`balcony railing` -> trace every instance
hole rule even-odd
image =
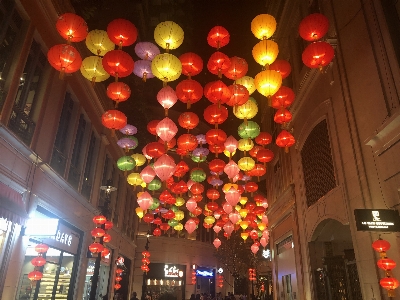
[[[30,145],[34,133],[35,127],[36,125],[24,111],[18,105],[14,105],[14,106],[9,122],[8,126],[26,145]]]

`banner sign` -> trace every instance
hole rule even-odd
[[[396,232],[400,231],[400,219],[398,211],[394,210],[384,209],[355,209],[354,212],[356,222],[356,226],[358,231],[368,231],[391,232]]]

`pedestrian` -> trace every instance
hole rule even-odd
[[[133,292],[131,297],[130,300],[139,300],[137,297],[137,293],[135,292]]]

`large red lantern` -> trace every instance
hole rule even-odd
[[[104,246],[99,243],[93,243],[88,247],[90,252],[93,253],[98,253],[102,252],[102,251],[104,248]]]
[[[107,33],[111,41],[117,45],[121,48],[123,46],[127,46],[131,45],[136,41],[138,33],[136,28],[134,24],[128,20],[119,18],[112,21],[108,24],[107,29]]]
[[[164,154],[165,154],[165,147],[162,143],[156,142],[152,142],[146,145],[146,153],[153,158],[158,158]]]
[[[238,79],[246,75],[246,74],[248,70],[248,65],[245,59],[238,57],[234,57],[230,58],[231,63],[229,68],[223,73],[227,78],[234,80]]]
[[[103,67],[106,72],[117,79],[120,78],[125,77],[129,75],[133,72],[134,66],[134,62],[131,56],[127,53],[121,50],[111,50],[104,55],[102,62]]]
[[[285,152],[288,153],[289,151],[289,149],[288,148],[294,145],[296,141],[292,134],[285,130],[282,130],[279,134],[276,139],[276,145],[280,147],[285,148]]]
[[[220,78],[222,77],[222,73],[223,73],[228,70],[231,64],[229,57],[225,54],[219,51],[217,51],[212,54],[207,64],[207,67],[211,74],[218,75],[219,79]]]
[[[329,28],[329,21],[327,17],[319,13],[316,13],[309,15],[302,20],[299,25],[299,33],[302,38],[307,41],[315,41],[320,39],[328,32]]]
[[[332,46],[327,42],[319,41],[320,42],[315,42],[306,47],[302,55],[302,60],[305,65],[310,68],[319,68],[320,70],[331,62],[334,56],[334,50]]]
[[[165,154],[158,158],[157,160],[154,164],[154,170],[157,176],[163,181],[167,180],[168,178],[172,176],[175,171],[176,165],[174,161],[169,155]]]
[[[179,125],[183,128],[190,130],[190,129],[194,129],[199,123],[199,118],[195,113],[191,112],[184,112],[179,116],[178,121]]]
[[[212,159],[214,160],[210,161],[208,166],[209,166],[210,171],[215,172],[213,173],[218,173],[223,172],[224,168],[226,164],[223,160],[219,159]]]
[[[51,66],[60,72],[60,78],[61,80],[66,72],[68,74],[78,71],[82,63],[82,59],[79,53],[73,46],[66,44],[59,44],[50,48],[47,54],[48,60]]]
[[[208,34],[207,39],[207,41],[210,46],[218,49],[228,44],[230,40],[230,35],[229,33],[224,27],[220,26],[216,26],[212,28]]]
[[[231,99],[230,97],[229,101],[225,103],[230,106],[239,106],[244,104],[248,101],[249,97],[249,92],[245,86],[238,84],[233,84],[228,87],[231,94]]]
[[[158,123],[156,127],[156,131],[158,136],[165,142],[167,142],[171,140],[176,134],[178,130],[177,126],[175,124],[172,120],[167,117],[166,117]]]
[[[295,94],[291,88],[285,86],[281,86],[277,92],[273,95],[271,97],[271,106],[276,109],[282,108],[282,107],[286,108],[292,104],[295,98]]]
[[[192,151],[196,148],[198,144],[197,139],[194,135],[190,134],[184,134],[180,136],[177,141],[178,148],[188,151]]]
[[[204,191],[204,185],[200,183],[196,182],[190,187],[191,194],[192,193],[194,195],[198,195],[203,193]]]
[[[174,173],[174,176],[179,177],[181,177],[185,175],[189,170],[189,166],[182,160],[176,165],[176,169]]]
[[[386,251],[390,249],[390,245],[391,246],[389,242],[380,238],[379,239],[373,242],[372,244],[372,248],[376,251],[380,253],[381,257],[385,257],[386,255]]]
[[[95,228],[91,231],[91,235],[95,238],[99,238],[104,236],[105,232],[102,228],[97,228],[99,227]]]
[[[107,221],[104,223],[105,229],[105,230],[109,230],[113,228],[113,224],[112,221]]]
[[[112,100],[118,102],[126,101],[130,96],[131,94],[131,90],[128,85],[122,82],[113,82],[108,85],[107,90],[107,96]]]
[[[246,175],[250,176],[254,176],[259,178],[260,177],[266,174],[266,167],[263,165],[259,164],[255,164],[254,168],[246,173],[248,174]]]
[[[198,74],[202,71],[203,67],[203,61],[200,56],[194,53],[190,52],[183,54],[178,58],[181,62],[182,66],[182,73],[190,78]]]
[[[176,86],[176,94],[179,100],[184,103],[187,103],[187,108],[191,108],[191,104],[195,103],[201,99],[203,95],[203,89],[199,82],[196,81],[191,79],[187,79],[182,81]]]
[[[245,185],[245,190],[248,192],[253,193],[257,191],[258,190],[258,186],[257,183],[253,182],[247,182]]]
[[[223,130],[219,129],[210,129],[206,134],[206,140],[209,145],[220,145],[224,143],[226,141],[227,137],[226,133]]]
[[[117,130],[121,129],[127,125],[127,118],[124,113],[118,110],[107,110],[102,116],[102,123],[105,127],[113,130]]]
[[[75,14],[71,13],[65,13],[59,17],[56,23],[56,28],[59,33],[63,38],[69,42],[79,42],[84,40],[88,34],[88,27],[86,23],[83,18]]]
[[[209,123],[209,124],[216,125],[216,126],[225,122],[228,117],[228,112],[227,107],[216,104],[212,104],[205,109],[203,114],[205,121]]]
[[[157,100],[165,110],[165,116],[169,115],[168,114],[168,109],[170,109],[177,101],[178,99],[175,90],[170,87],[168,85],[164,87],[157,93]]]
[[[278,59],[274,61],[269,67],[270,70],[274,70],[280,73],[283,79],[287,78],[291,72],[291,67],[289,62],[285,60],[279,59]]]
[[[281,108],[275,113],[274,117],[274,121],[279,124],[284,124],[290,122],[292,119],[292,115],[289,110],[288,110],[285,108]]]
[[[205,97],[211,102],[213,103],[217,103],[219,105],[225,103],[229,101],[231,97],[231,93],[228,87],[222,81],[218,80],[213,82],[208,86],[207,91],[205,88],[204,93]]]

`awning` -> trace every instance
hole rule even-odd
[[[12,222],[19,224],[23,226],[25,225],[28,218],[28,215],[25,209],[25,206],[22,199],[22,195],[13,189],[4,184],[0,182],[0,217]]]

